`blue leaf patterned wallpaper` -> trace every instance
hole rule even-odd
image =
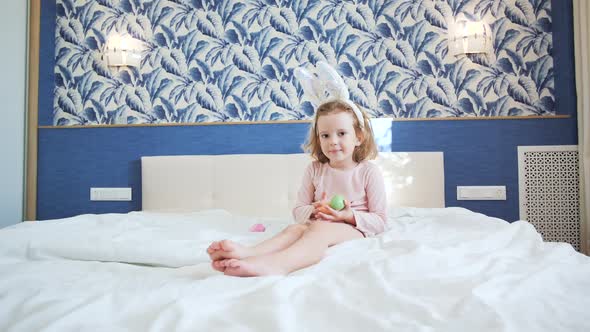
[[[548,0],[243,0],[57,0],[56,56],[53,125],[76,125],[293,120],[308,119],[314,112],[293,75],[293,69],[301,65],[311,66],[321,59],[336,66],[348,85],[353,101],[361,105],[374,117],[418,118],[437,117],[555,115],[554,79],[552,49],[551,4]],[[493,36],[493,54],[455,57],[447,53],[447,22],[460,15],[470,19],[482,18],[491,25]],[[140,68],[108,68],[101,58],[101,51],[108,35],[114,32],[131,35],[146,44]]]

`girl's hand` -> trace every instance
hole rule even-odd
[[[350,202],[345,199],[344,204],[345,205],[343,209],[338,211],[332,208],[328,204],[323,208],[316,213],[316,217],[319,219],[332,222],[342,222],[350,224],[355,225],[353,211],[350,206]]]
[[[317,219],[320,219],[318,215],[321,212],[329,213],[329,202],[327,199],[327,195],[324,191],[320,200],[312,203],[312,205],[314,209],[311,216]]]

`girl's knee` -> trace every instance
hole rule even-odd
[[[308,228],[310,226],[303,224],[294,224],[287,226],[285,229],[286,232],[290,232],[300,234],[304,233]]]
[[[347,224],[334,222],[316,222],[308,227],[307,233],[316,235],[321,237],[325,237],[329,241],[330,245],[333,245],[347,240],[359,238],[363,237],[362,233],[356,229],[352,226]]]
[[[327,229],[331,226],[329,226],[329,222],[325,222],[317,221],[319,222],[314,222],[308,226],[307,230],[310,231],[316,232],[318,231],[322,231]]]

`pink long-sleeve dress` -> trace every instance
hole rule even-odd
[[[328,199],[337,194],[341,195],[350,202],[356,222],[356,228],[366,236],[373,236],[385,231],[387,224],[387,202],[384,181],[380,170],[377,165],[367,161],[361,162],[351,169],[343,170],[333,168],[327,163],[321,163],[315,160],[306,168],[298,194],[297,201],[293,210],[293,217],[297,223],[309,223],[313,209],[312,203],[321,199],[323,191],[327,194]]]

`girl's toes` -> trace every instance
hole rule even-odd
[[[240,266],[240,260],[236,259],[229,259],[227,263],[226,264],[227,267],[236,268]]]
[[[226,239],[226,240],[221,241],[217,244],[219,248],[220,249],[226,251],[231,251],[235,249],[232,241]]]
[[[225,267],[220,265],[218,261],[213,261],[211,264],[212,268],[217,271],[222,272],[224,272],[225,268]]]

